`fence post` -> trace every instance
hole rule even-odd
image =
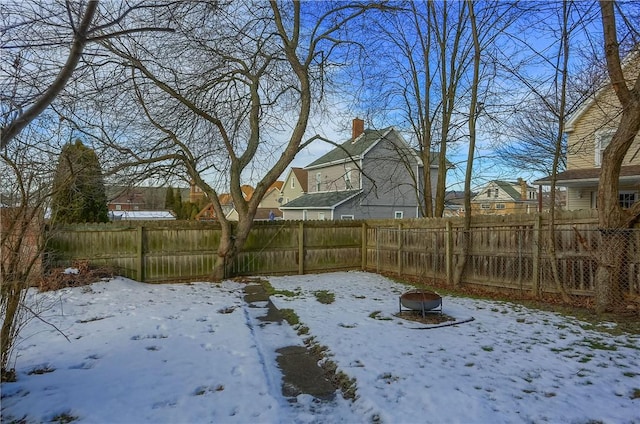
[[[299,275],[304,275],[304,222],[300,220],[298,227],[298,256],[299,260],[298,267],[298,271]]]
[[[450,220],[447,220],[445,226],[445,232],[446,230],[445,239],[445,257],[446,277],[447,285],[452,286],[453,284],[453,238],[452,225]]]
[[[402,255],[403,243],[402,224],[398,224],[398,249],[397,253],[398,269],[398,274],[401,278],[403,269],[402,264]]]
[[[533,232],[532,255],[532,291],[534,296],[537,297],[540,295],[540,289],[539,285],[540,275],[540,263],[541,245],[542,241],[541,236],[542,236],[541,225],[541,215],[537,214],[534,221]]]
[[[137,271],[136,269],[137,280],[140,282],[144,282],[144,247],[143,238],[144,226],[138,226],[136,230],[137,258]]]
[[[365,221],[363,224],[362,222],[361,247],[361,266],[363,271],[365,271],[367,266],[367,225]]]

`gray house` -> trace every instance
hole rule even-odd
[[[419,216],[419,204],[421,197],[418,187],[422,186],[421,180],[415,180],[422,175],[422,163],[416,152],[410,148],[399,132],[392,127],[379,130],[364,129],[364,121],[356,118],[353,122],[352,138],[327,153],[304,168],[307,172],[307,189],[305,194],[281,206],[284,220],[318,220],[408,218],[415,218]],[[432,181],[435,186],[438,165],[431,165]]]

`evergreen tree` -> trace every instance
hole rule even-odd
[[[165,209],[170,210],[172,210],[174,206],[175,200],[174,195],[174,191],[172,187],[168,187],[166,191],[165,202],[165,206],[164,204]]]
[[[97,156],[93,150],[85,146],[79,139],[73,144],[68,144],[64,146],[61,152],[53,184],[52,209],[52,221],[58,223],[97,222],[108,222],[107,198],[100,164]]]
[[[178,219],[184,219],[184,210],[180,189],[176,187],[174,195],[174,200],[173,211],[175,212],[177,220]]]

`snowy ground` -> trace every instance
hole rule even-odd
[[[351,272],[268,278],[276,289],[296,292],[295,297],[277,295],[272,298],[277,307],[294,309],[316,342],[325,346],[339,369],[357,381],[357,399],[351,402],[338,395],[333,402],[318,402],[308,395],[299,395],[295,402],[281,395],[281,373],[276,365],[276,348],[304,343],[289,325],[260,325],[261,308],[248,308],[242,297],[242,285],[234,282],[175,285],[147,285],[120,278],[88,286],[34,296],[46,310],[45,317],[68,337],[39,321],[31,321],[21,334],[27,338],[18,345],[17,383],[2,383],[2,421],[50,422],[119,423],[290,423],[338,422],[357,423],[503,423],[525,422],[580,423],[594,422],[617,423],[640,422],[640,336],[634,335],[611,336],[575,319],[529,309],[510,303],[444,297],[443,312],[458,319],[476,318],[468,324],[424,330],[423,325],[398,318],[398,295],[408,288],[375,274]],[[313,292],[327,289],[335,294],[334,304],[320,304]]]

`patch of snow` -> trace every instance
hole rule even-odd
[[[310,333],[301,337],[287,324],[262,325],[259,316],[265,309],[248,307],[243,298],[243,285],[236,282],[150,285],[122,278],[48,293],[30,292],[31,300],[47,306],[43,316],[56,329],[36,319],[29,322],[16,349],[18,382],[2,384],[2,421],[49,422],[62,414],[78,418],[77,422],[140,423],[215,423],[319,423],[332,422],[363,423],[462,422],[466,423],[557,422],[640,422],[640,399],[631,399],[640,386],[640,345],[638,335],[611,336],[571,317],[526,308],[514,303],[443,296],[443,312],[459,320],[476,318],[470,323],[427,330],[421,324],[398,318],[398,296],[408,288],[379,275],[360,272],[337,273],[267,278],[276,289],[297,293],[294,297],[271,296],[277,307],[293,309]],[[333,402],[319,402],[309,395],[299,395],[293,403],[281,393],[282,374],[276,364],[276,348],[303,344],[305,336],[328,348],[327,353],[338,369],[357,381],[357,399],[351,402],[338,395]],[[313,292],[327,290],[336,296],[332,304],[320,304]]]

